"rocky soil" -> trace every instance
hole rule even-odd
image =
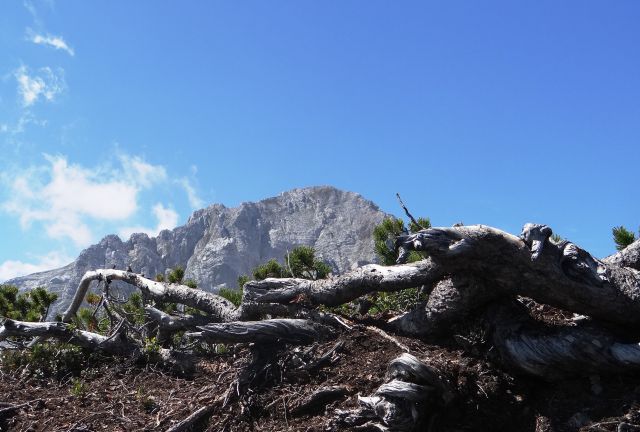
[[[132,364],[126,361],[108,359],[93,367],[57,378],[41,379],[28,378],[25,372],[4,373],[0,379],[0,414],[2,431],[165,431],[202,407],[211,407],[211,417],[194,425],[193,431],[310,431],[343,430],[334,420],[335,411],[356,408],[358,395],[368,396],[383,382],[388,362],[407,350],[441,371],[455,385],[458,395],[448,408],[435,410],[428,406],[423,407],[430,413],[424,431],[640,431],[640,376],[601,376],[553,382],[546,382],[512,374],[495,366],[493,349],[482,344],[477,335],[465,333],[465,325],[461,325],[455,338],[425,341],[395,336],[386,339],[374,326],[384,328],[385,316],[353,318],[350,322],[351,330],[343,330],[336,339],[306,347],[289,347],[276,355],[275,360],[243,395],[237,396],[234,380],[249,358],[249,347],[240,345],[231,346],[224,352],[201,358],[193,377],[177,377],[149,365]],[[300,409],[311,394],[324,387],[343,387],[344,395],[319,406]],[[531,313],[553,325],[564,325],[564,312],[530,302]],[[311,369],[305,367],[335,346],[338,341],[342,344],[330,361]],[[5,410],[10,405],[19,407],[13,410]],[[469,343],[478,349],[469,351]]]

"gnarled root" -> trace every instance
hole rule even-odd
[[[387,376],[388,382],[382,385],[369,397],[358,396],[360,408],[350,411],[337,411],[335,417],[332,422],[334,426],[347,426],[352,427],[366,425],[370,428],[375,428],[379,430],[395,430],[408,431],[419,430],[429,418],[434,408],[450,404],[456,398],[456,391],[448,380],[438,371],[434,368],[425,364],[411,354],[404,353],[389,364]]]

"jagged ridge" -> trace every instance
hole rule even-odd
[[[195,279],[201,288],[214,291],[223,285],[234,287],[238,276],[247,273],[255,266],[271,258],[281,259],[287,251],[300,244],[313,246],[320,257],[328,262],[337,273],[354,267],[375,261],[372,233],[374,227],[386,216],[375,204],[358,194],[326,186],[290,190],[274,197],[257,202],[248,202],[232,209],[218,203],[194,212],[185,225],[161,232],[157,237],[150,237],[145,234],[133,234],[127,242],[114,235],[109,235],[83,251],[75,261],[61,268],[12,279],[8,282],[26,290],[42,285],[59,294],[60,299],[56,304],[56,311],[64,308],[69,302],[83,274],[89,269],[115,267],[124,270],[129,264],[134,271],[152,276],[179,265],[186,269],[185,277]]]

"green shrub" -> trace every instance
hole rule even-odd
[[[411,288],[396,292],[380,292],[375,295],[369,297],[373,304],[369,310],[369,314],[374,314],[388,312],[405,312],[413,308],[418,302],[426,300],[427,296],[421,295],[418,288]]]
[[[77,314],[77,317],[83,327],[89,331],[94,332],[98,331],[98,321],[92,310],[85,308],[80,308]]]
[[[3,284],[0,287],[0,316],[22,321],[39,321],[47,316],[50,306],[57,298],[57,294],[48,292],[45,288],[39,287],[23,293],[18,293],[18,288],[12,285]]]
[[[153,397],[148,395],[144,388],[139,386],[136,392],[136,399],[137,401],[145,411],[152,412],[156,407],[156,403]]]
[[[159,361],[159,354],[161,349],[160,345],[155,337],[151,337],[144,340],[144,345],[142,351],[143,356],[145,357],[148,362],[155,362]]]
[[[70,391],[73,396],[80,398],[84,398],[86,395],[87,391],[86,386],[83,381],[79,378],[74,378],[71,382],[71,386]]]
[[[235,289],[221,288],[217,294],[233,303],[237,308],[241,303],[243,294],[242,290]]]
[[[274,259],[270,259],[267,263],[260,265],[253,270],[253,275],[256,280],[262,280],[268,278],[280,278],[285,277],[285,272],[282,266]]]
[[[0,368],[7,373],[20,372],[28,376],[42,379],[51,377],[60,379],[71,374],[78,376],[86,367],[99,364],[105,359],[99,353],[91,352],[69,344],[59,343],[49,343],[45,342],[36,345],[30,349],[7,349],[0,351]]]
[[[381,223],[374,228],[373,234],[375,251],[382,265],[395,265],[397,256],[394,245],[397,237],[407,233],[403,220],[390,217],[384,219]],[[421,217],[416,220],[421,225],[419,226],[411,222],[409,226],[411,232],[416,232],[423,228],[431,228],[430,219]],[[424,252],[411,251],[408,258],[408,262],[414,262],[425,258]]]
[[[197,284],[195,280],[192,279],[188,279],[183,281],[183,284],[190,288],[196,289],[197,288]]]
[[[141,325],[145,323],[145,313],[143,305],[142,298],[141,294],[137,292],[133,292],[129,297],[126,303],[122,304],[122,308],[130,317],[129,319],[132,323]]]
[[[181,266],[177,266],[169,273],[168,277],[168,281],[171,283],[181,283],[184,276],[184,270]]]
[[[616,245],[616,249],[619,251],[624,249],[636,240],[635,233],[627,229],[623,226],[619,226],[612,229],[613,238]]]

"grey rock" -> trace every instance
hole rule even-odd
[[[196,280],[200,288],[215,292],[222,286],[235,287],[238,275],[247,274],[256,266],[272,258],[280,259],[297,245],[308,245],[315,248],[319,257],[329,263],[336,274],[376,261],[372,236],[373,228],[387,215],[374,204],[358,194],[339,190],[332,187],[311,187],[302,189],[295,189],[258,202],[248,202],[232,209],[218,203],[194,212],[186,224],[171,230],[163,230],[156,238],[134,233],[127,242],[114,235],[109,235],[83,251],[75,261],[61,268],[33,274],[6,281],[24,290],[42,286],[60,295],[54,310],[62,310],[68,305],[82,276],[86,271],[98,268],[111,268],[126,269],[129,265],[134,271],[151,277],[179,265],[185,268],[185,277]]]

